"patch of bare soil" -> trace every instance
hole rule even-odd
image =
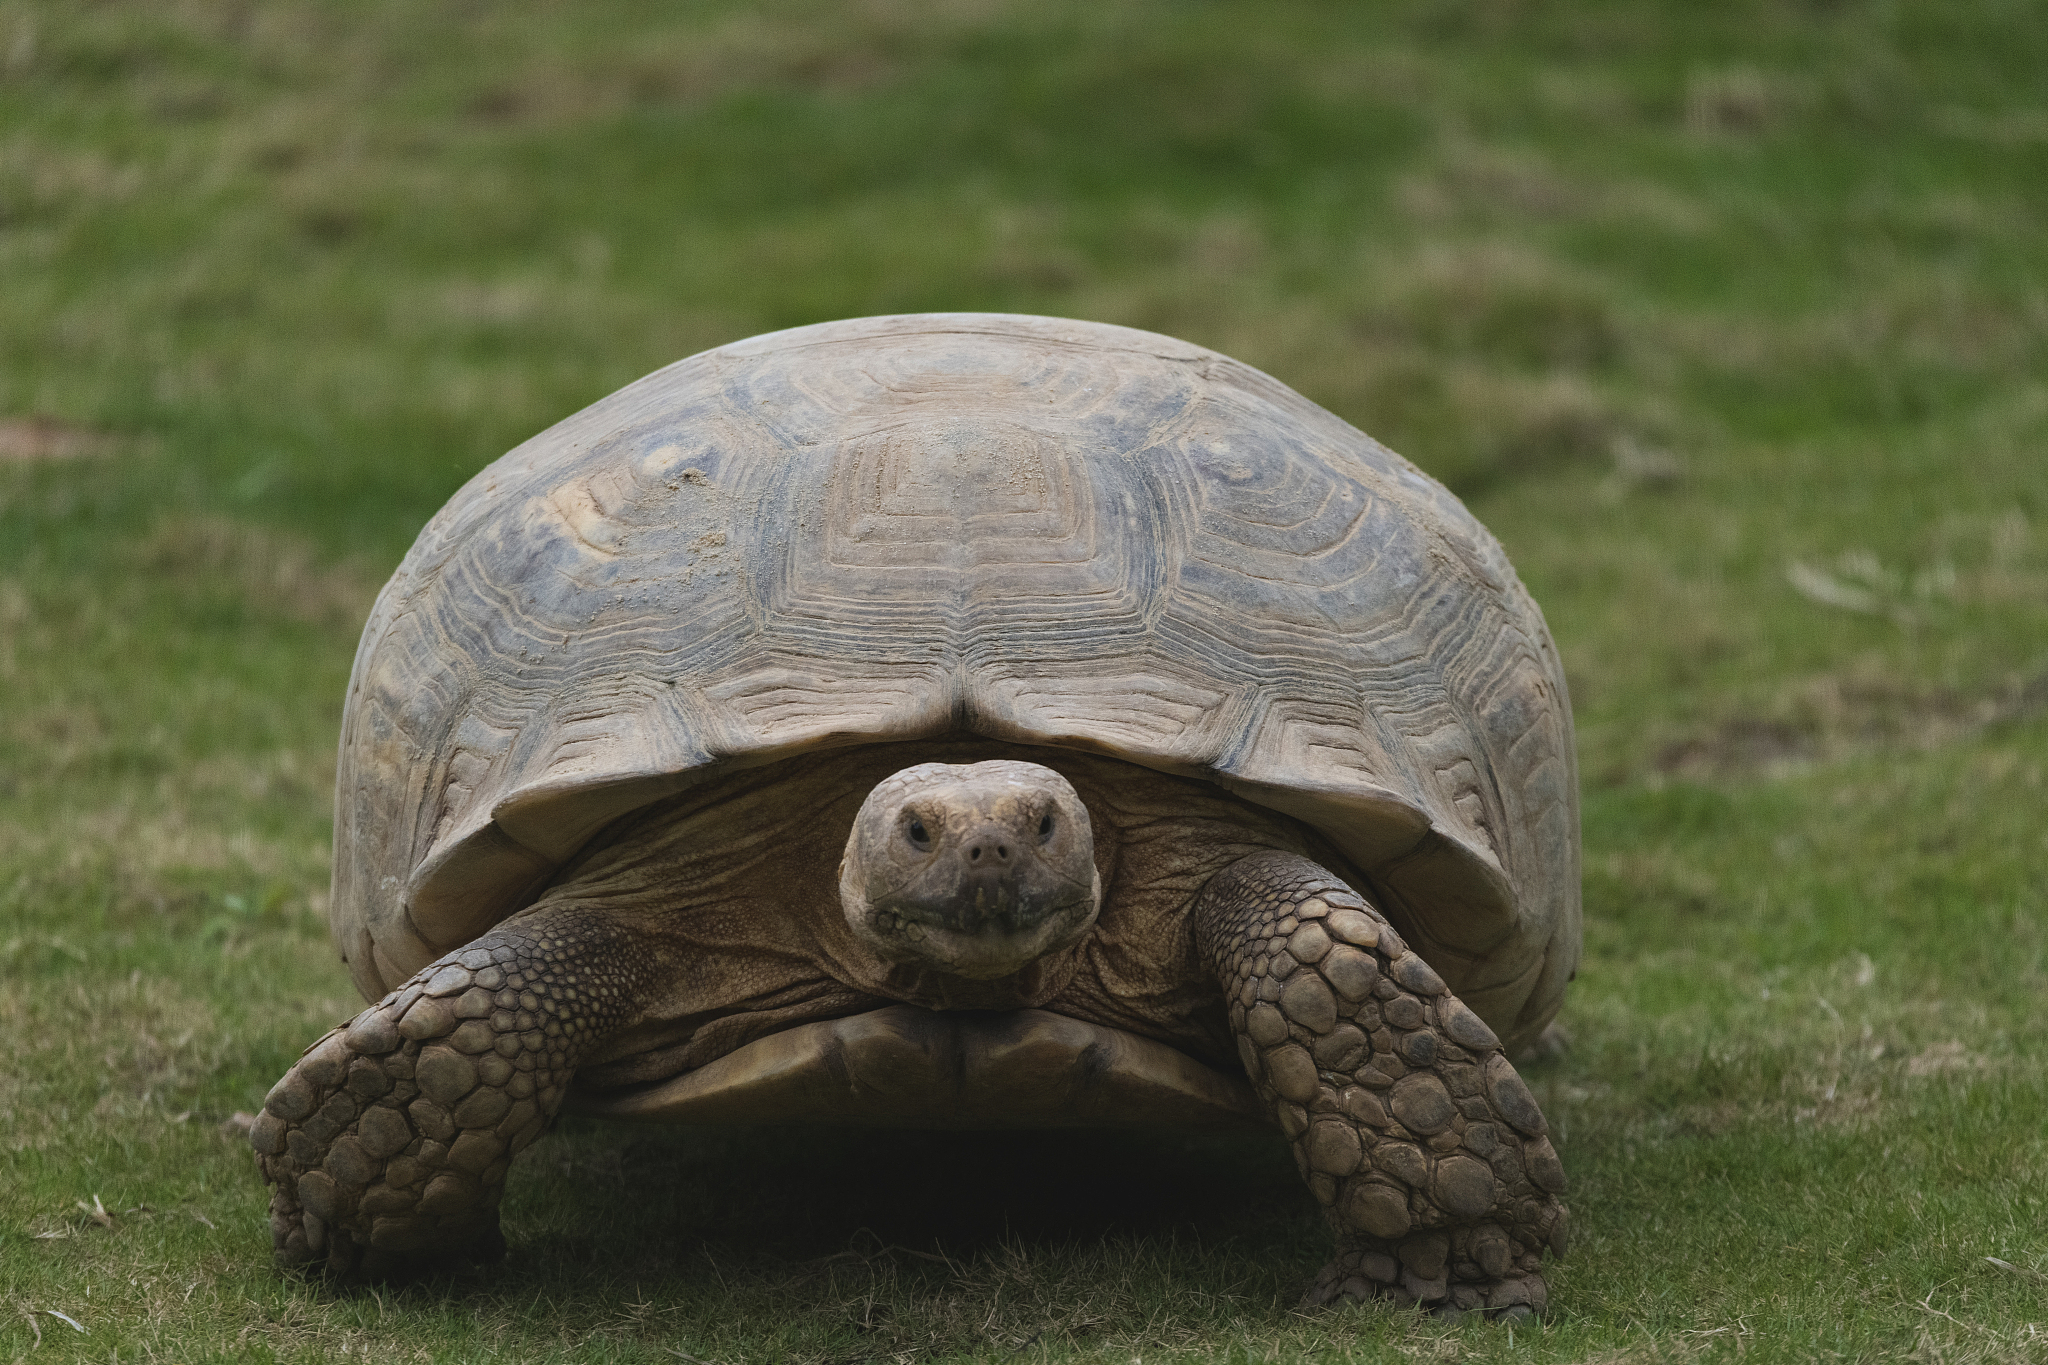
[[[22,417],[0,418],[0,463],[45,461],[73,459],[103,453],[112,447],[112,440],[107,434],[88,428],[37,415]]]
[[[1739,716],[1718,724],[1711,732],[1667,744],[1658,754],[1654,764],[1660,773],[1690,778],[1742,775],[1779,770],[1812,760],[1816,746],[1813,737],[1792,724]]]
[[[1959,742],[1995,725],[2022,719],[2048,708],[2048,674],[2010,677],[1997,686],[1974,692],[1911,682],[1887,674],[1880,666],[1862,666],[1808,680],[1785,693],[1770,714],[1728,717],[1703,733],[1668,743],[1654,759],[1659,773],[1692,779],[1768,775],[1870,749],[1901,748],[1928,750]]]
[[[324,564],[310,544],[294,537],[227,518],[200,516],[167,519],[159,524],[136,551],[139,566],[173,581],[198,587],[230,586],[255,605],[300,620],[332,624],[357,624],[367,615],[379,584],[356,563]]]

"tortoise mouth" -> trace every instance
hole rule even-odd
[[[571,1097],[577,1112],[599,1116],[679,1123],[822,1124],[941,1129],[1261,1126],[1255,1095],[1243,1076],[1225,1074],[1155,1040],[1042,1010],[935,1011],[909,1005],[894,1005],[862,1014],[806,1024],[760,1038],[696,1070],[650,1085]]]
[[[856,923],[856,931],[892,962],[925,966],[969,980],[992,981],[1011,976],[1037,961],[1071,945],[1094,923],[1098,898],[1089,887],[1080,895],[1028,905],[1022,913],[989,916],[987,922],[963,928],[945,906],[937,909],[903,899],[870,906]]]

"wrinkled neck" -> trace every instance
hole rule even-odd
[[[879,978],[868,987],[877,993],[910,1004],[938,1010],[1006,1010],[1039,1007],[1061,993],[1077,973],[1083,940],[1035,959],[1013,975],[987,980],[974,980],[944,973],[922,963],[883,963]]]

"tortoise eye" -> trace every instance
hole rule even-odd
[[[908,825],[906,833],[913,846],[920,851],[928,851],[931,846],[929,834],[921,819],[913,817]]]
[[[1037,833],[1041,843],[1049,841],[1054,831],[1054,819],[1051,812],[1046,812],[1040,822]]]

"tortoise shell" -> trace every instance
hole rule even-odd
[[[371,999],[529,903],[576,852],[621,816],[698,784],[812,749],[963,735],[1096,752],[1209,783],[1316,827],[1354,863],[1367,894],[1510,1047],[1535,1035],[1554,1014],[1580,948],[1577,785],[1566,683],[1543,620],[1495,541],[1451,494],[1399,456],[1259,371],[1168,337],[1108,325],[1013,315],[937,314],[849,320],[768,334],[679,361],[569,417],[486,467],[429,523],[377,601],[357,652],[340,745],[331,928],[360,990]]]

